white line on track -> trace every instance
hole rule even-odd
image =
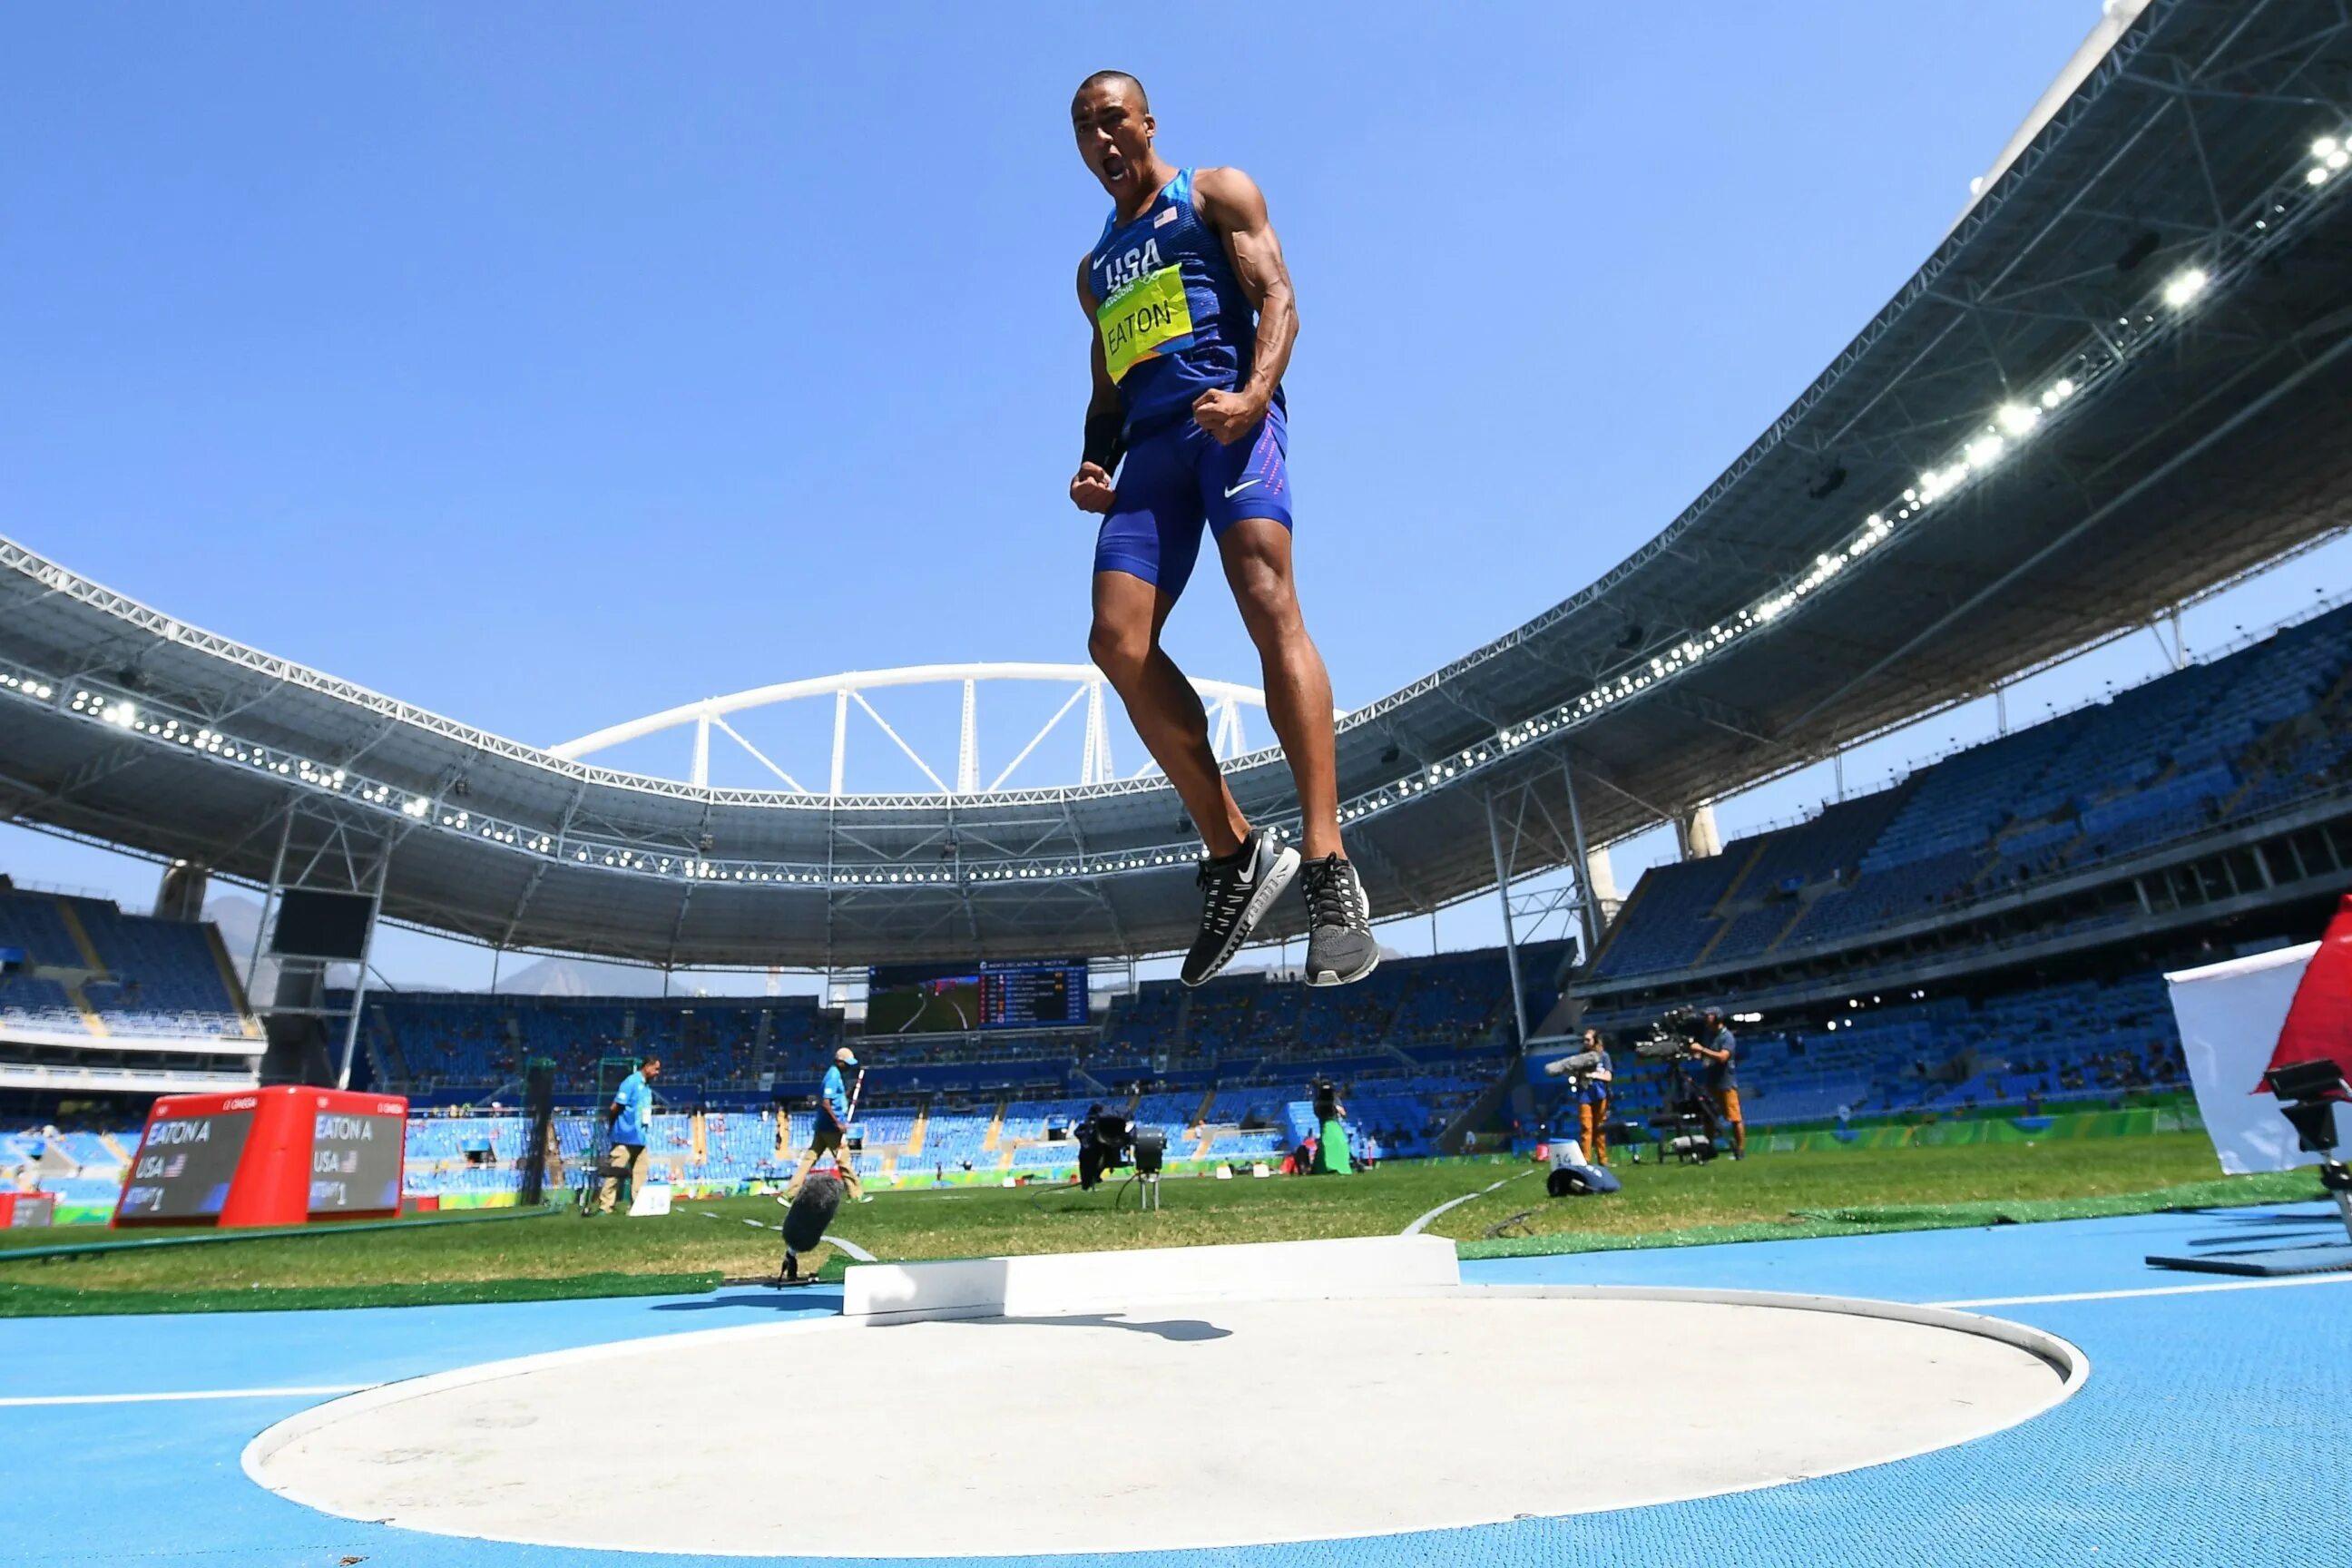
[[[1949,1310],[1960,1310],[2132,1299],[2229,1291],[2352,1283],[2352,1272],[2275,1279],[2251,1279],[2204,1283],[2105,1291],[2024,1296],[1937,1302],[1931,1305]]]
[[[253,1398],[315,1397],[350,1394],[378,1385],[371,1384],[290,1386],[220,1390],[0,1397],[0,1407],[53,1406]]]
[[[877,1257],[856,1243],[837,1235],[829,1235],[824,1238],[826,1243],[843,1252],[854,1261],[871,1263],[878,1261]],[[752,1218],[743,1218],[740,1223],[752,1227],[780,1232],[782,1227]],[[710,1211],[698,1211],[707,1217],[719,1219],[722,1217]]]
[[[1401,1234],[1409,1236],[1422,1234],[1427,1226],[1450,1210],[1474,1199],[1492,1193],[1510,1182],[1536,1173],[1532,1169],[1502,1179],[1477,1192],[1464,1194],[1439,1205],[1425,1213],[1412,1222]]]

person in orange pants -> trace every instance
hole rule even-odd
[[[1604,1038],[1599,1030],[1587,1027],[1582,1036],[1583,1049],[1599,1054],[1599,1064],[1584,1075],[1580,1093],[1580,1144],[1587,1164],[1600,1166],[1608,1165],[1607,1124],[1614,1068]]]

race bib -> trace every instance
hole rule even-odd
[[[1146,275],[1120,289],[1097,308],[1097,320],[1108,373],[1115,384],[1122,380],[1136,363],[1154,356],[1167,344],[1191,337],[1193,328],[1180,266],[1171,265]]]

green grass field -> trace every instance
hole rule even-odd
[[[1109,1188],[1082,1196],[1074,1187],[964,1188],[892,1194],[842,1210],[834,1231],[887,1260],[1394,1234],[1439,1204],[1503,1184],[1444,1215],[1428,1228],[1462,1242],[1468,1257],[1845,1233],[2301,1198],[2317,1191],[2309,1175],[2223,1178],[2201,1133],[2168,1133],[2042,1143],[1779,1154],[1696,1167],[1619,1164],[1626,1190],[1609,1198],[1549,1200],[1534,1166],[1507,1160],[1392,1165],[1355,1178],[1167,1181],[1162,1212],[1141,1215]],[[7,1251],[106,1237],[67,1231],[0,1233],[0,1315],[376,1304],[697,1290],[730,1278],[772,1276],[781,1254],[776,1202],[759,1197],[681,1202],[667,1218],[497,1217],[53,1258],[7,1258]],[[837,1273],[842,1255],[826,1247],[827,1273]]]

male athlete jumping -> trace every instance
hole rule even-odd
[[[1185,804],[1210,853],[1198,876],[1205,900],[1200,932],[1181,970],[1184,984],[1199,986],[1228,963],[1302,866],[1299,853],[1251,828],[1226,785],[1211,748],[1204,706],[1160,642],[1162,626],[1195,564],[1205,523],[1262,662],[1268,715],[1288,758],[1302,807],[1310,985],[1341,984],[1367,976],[1379,963],[1367,898],[1339,841],[1330,687],[1325,666],[1303,623],[1294,587],[1285,405],[1280,384],[1298,330],[1292,284],[1259,187],[1238,168],[1176,169],[1159,155],[1146,92],[1132,75],[1103,70],[1082,82],[1071,110],[1081,156],[1115,204],[1101,237],[1077,268],[1077,293],[1093,331],[1084,458],[1068,489],[1076,506],[1104,516],[1096,548],[1090,655],[1119,694],[1139,734]]]

